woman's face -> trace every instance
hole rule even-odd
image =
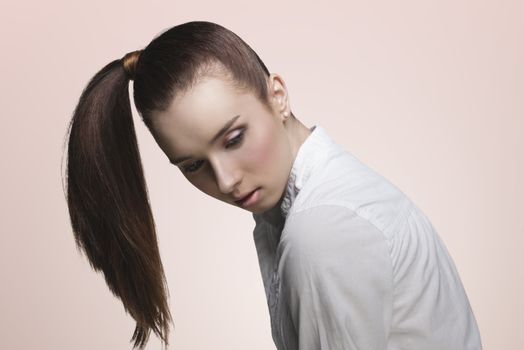
[[[225,80],[213,77],[205,78],[188,91],[176,97],[167,110],[154,115],[152,126],[154,138],[169,159],[196,188],[213,197],[229,204],[242,207],[250,212],[259,213],[271,208],[280,200],[284,192],[294,157],[289,135],[283,115],[290,113],[286,87],[278,75],[272,74],[268,80],[271,105],[270,111],[250,93],[241,93],[236,90]],[[244,207],[235,200],[257,190]]]

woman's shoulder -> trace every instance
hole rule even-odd
[[[348,152],[338,152],[335,156],[331,157],[323,166],[318,168],[304,184],[290,209],[289,215],[320,206],[338,206],[369,221],[386,235],[402,217],[406,216],[413,204],[406,194],[391,182]]]

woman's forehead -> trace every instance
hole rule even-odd
[[[221,123],[223,118],[231,118],[232,114],[237,115],[241,109],[248,107],[256,101],[250,93],[242,93],[232,87],[227,82],[217,78],[206,78],[188,90],[175,97],[165,112],[161,113],[161,118],[170,119],[174,122],[182,124],[187,123],[193,124],[202,121],[211,123],[216,122]]]

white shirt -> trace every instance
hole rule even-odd
[[[276,206],[261,214],[253,214],[256,224],[253,233],[270,314],[272,337],[278,350],[478,350],[482,349],[478,327],[463,286],[452,259],[428,218],[403,192],[333,141],[320,125],[311,126],[312,132],[300,146],[292,167],[285,192]]]

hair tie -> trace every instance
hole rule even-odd
[[[133,80],[134,80],[135,76],[136,68],[138,60],[142,51],[143,50],[137,50],[128,53],[121,58],[124,70],[128,79]]]

